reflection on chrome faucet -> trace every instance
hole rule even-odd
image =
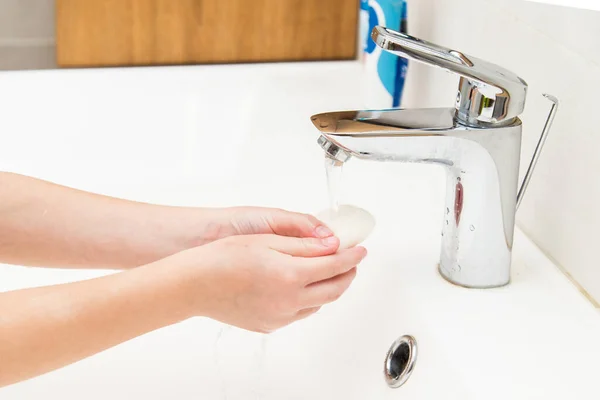
[[[440,273],[453,284],[475,288],[486,288],[506,285],[510,280],[510,266],[516,210],[522,123],[518,117],[524,109],[527,84],[515,74],[491,63],[402,34],[377,26],[371,35],[376,44],[389,52],[446,69],[461,75],[455,108],[371,110],[332,112],[312,116],[312,122],[321,133],[318,142],[330,157],[344,163],[353,156],[367,160],[433,163],[443,166],[447,172],[446,214],[443,226]],[[546,95],[554,104],[519,195],[520,200],[540,152],[556,111],[557,99]]]

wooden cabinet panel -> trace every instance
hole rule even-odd
[[[357,0],[56,0],[56,24],[57,58],[59,66],[106,66],[208,63],[349,59],[355,58],[359,4]]]

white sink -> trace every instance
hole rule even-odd
[[[600,355],[600,317],[593,307],[568,280],[520,231],[516,231],[512,283],[503,289],[471,290],[452,286],[437,274],[445,178],[442,170],[432,166],[373,163],[354,160],[346,166],[346,199],[371,211],[379,222],[366,244],[369,254],[348,294],[313,317],[267,336],[246,332],[204,319],[194,319],[144,336],[53,373],[0,390],[1,400],[25,400],[49,397],[66,400],[127,399],[437,399],[600,399],[597,377],[597,360]],[[200,206],[244,204],[281,207],[313,213],[328,205],[322,156],[309,116],[328,109],[361,108],[361,91],[352,85],[360,79],[359,63],[312,63],[249,66],[122,69],[0,74],[0,133],[0,169],[12,170],[84,189],[143,201]],[[399,335],[412,334],[419,344],[416,368],[407,383],[398,389],[388,389],[383,376],[383,362],[389,346]],[[0,290],[70,281],[108,272],[45,270],[0,266]]]

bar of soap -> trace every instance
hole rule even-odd
[[[350,205],[339,205],[338,210],[328,209],[324,210],[318,213],[316,217],[331,229],[340,241],[339,249],[345,249],[353,247],[363,242],[371,233],[375,225],[375,219],[371,213],[361,208]]]

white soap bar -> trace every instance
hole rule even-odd
[[[315,216],[329,227],[340,240],[340,249],[345,249],[356,246],[364,241],[371,233],[375,225],[375,219],[371,213],[361,208],[350,205],[340,205],[337,211],[330,209],[323,210]]]

